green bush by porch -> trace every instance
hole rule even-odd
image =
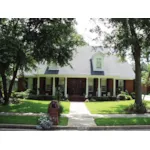
[[[2,105],[0,105],[0,112],[12,112],[27,113],[31,112],[34,113],[47,113],[48,109],[48,106],[50,102],[48,101],[30,100],[21,100],[19,104],[11,104],[7,106],[6,104],[6,106]],[[60,102],[63,107],[63,112],[61,113],[65,114],[68,114],[69,112],[70,106],[70,102]]]
[[[129,100],[125,101],[121,101],[105,102],[89,102],[85,103],[85,104],[90,112],[93,114],[123,114],[128,113],[125,110],[128,106],[134,103],[134,100]],[[147,107],[150,108],[150,102],[147,102]]]
[[[150,125],[150,118],[145,118],[135,117],[133,118],[96,118],[94,119],[97,126],[115,126],[119,125],[117,126],[122,125]]]
[[[37,125],[38,123],[38,118],[40,117],[34,116],[0,116],[0,123],[5,124],[24,124],[33,125]],[[64,117],[60,117],[59,120],[59,125],[63,126],[67,126],[68,122],[68,118]]]

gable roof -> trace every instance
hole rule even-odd
[[[58,70],[48,70],[48,65],[46,64],[38,64],[38,69],[34,71],[34,70],[30,72],[25,72],[24,74],[25,76],[29,76],[37,74],[47,74],[66,75],[79,76],[84,75],[82,76],[96,75],[113,76],[117,76],[123,79],[135,79],[135,74],[131,66],[126,62],[119,62],[119,58],[117,56],[113,55],[105,55],[105,54],[107,51],[107,49],[102,51],[101,49],[97,50],[92,50],[94,49],[90,46],[86,46],[82,47],[78,47],[76,52],[74,52],[73,59],[70,63],[71,64],[73,68],[72,68],[69,66],[60,67]],[[91,60],[94,55],[99,52],[104,54],[104,67],[103,71],[93,71],[92,64]]]

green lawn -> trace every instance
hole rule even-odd
[[[37,125],[38,119],[40,117],[34,116],[0,116],[0,123],[11,124],[24,124],[33,125]],[[60,117],[59,120],[59,125],[63,126],[67,126],[68,122],[68,118],[64,117]]]
[[[66,117],[60,117],[59,120],[59,125],[63,126],[67,126],[68,124],[68,118]]]
[[[15,112],[28,113],[26,112],[38,113],[42,112],[43,113],[47,113],[49,101],[44,101],[40,100],[42,101],[36,100],[20,100],[22,101],[18,104],[11,104],[7,106],[0,105],[0,112]],[[62,105],[64,109],[63,110],[63,114],[68,114],[69,112],[70,106],[70,102],[61,102]]]
[[[97,125],[98,126],[110,126],[125,125],[150,125],[150,118],[140,118],[137,117],[133,118],[95,118],[95,122]]]
[[[128,100],[126,101],[120,101],[104,102],[85,102],[85,104],[90,112],[93,114],[122,114],[126,113],[125,110],[125,108],[131,104],[135,103],[134,102],[133,100]],[[148,108],[150,108],[150,102],[147,102],[148,106],[147,104]]]

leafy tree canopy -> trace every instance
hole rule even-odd
[[[49,63],[53,62],[61,66],[68,65],[70,60],[71,60],[73,55],[73,51],[75,50],[76,46],[83,45],[85,44],[81,36],[77,34],[76,30],[74,29],[75,19],[51,19],[47,18],[39,19],[41,18],[34,19],[30,18],[24,19],[11,18],[13,19],[1,19],[0,22],[0,72],[2,79],[3,83],[4,95],[5,102],[8,103],[14,81],[19,70],[23,70],[22,71],[31,69],[35,67],[37,62],[43,62],[45,61]],[[7,85],[6,78],[9,75],[13,76],[10,85],[8,90]]]
[[[142,101],[141,96],[141,59],[142,55],[146,56],[142,53],[144,52],[149,53],[150,43],[150,19],[136,18],[110,18],[106,19],[92,19],[95,21],[96,25],[94,29],[92,29],[92,32],[94,32],[98,34],[98,38],[96,39],[102,39],[102,36],[104,36],[103,41],[101,46],[109,48],[114,51],[124,60],[126,56],[130,54],[133,59],[135,62],[135,84],[136,82],[135,89],[136,97],[135,102],[137,105],[141,105]],[[110,31],[111,32],[103,32],[102,27],[101,29],[103,23]]]

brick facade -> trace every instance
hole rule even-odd
[[[48,94],[52,95],[52,88],[51,86],[51,91],[46,91],[46,78],[44,77],[40,77],[40,94],[44,94],[48,93]],[[134,92],[134,80],[124,80],[124,90],[128,90],[129,93]],[[106,86],[106,95],[109,91],[112,96],[113,92],[113,79],[107,79],[106,84],[107,88]],[[22,91],[26,90],[25,87],[24,80],[23,78],[19,78],[18,83],[18,91]],[[96,96],[96,92],[98,87],[98,78],[94,78],[93,83],[93,92],[92,92],[88,94],[93,94],[91,95]],[[33,88],[36,92],[37,88],[37,78],[33,78]],[[82,93],[85,93],[86,89],[86,81],[84,78],[84,85],[83,83],[81,88],[80,86],[80,91],[82,87]],[[55,78],[55,86],[57,87],[59,82],[59,78]],[[148,92],[148,89],[150,92],[150,88],[146,89],[148,88],[142,87],[143,92]],[[116,80],[116,93],[117,95],[118,81],[118,80]],[[68,84],[67,86],[68,90],[66,91],[69,92],[71,88],[70,88]],[[51,83],[53,83],[53,78],[51,78]],[[69,80],[70,79],[66,80],[69,81]],[[78,86],[77,90],[79,88]],[[71,86],[72,88],[72,83]],[[73,79],[72,77],[71,79]],[[79,81],[79,78],[78,79]]]
[[[110,92],[112,95],[113,91],[113,79],[107,79],[107,84],[108,88],[107,86],[107,92]]]
[[[24,78],[19,78],[18,81],[18,91],[20,92],[21,91],[25,91],[24,80]]]
[[[129,93],[134,92],[134,80],[126,80],[125,83],[125,88]]]

